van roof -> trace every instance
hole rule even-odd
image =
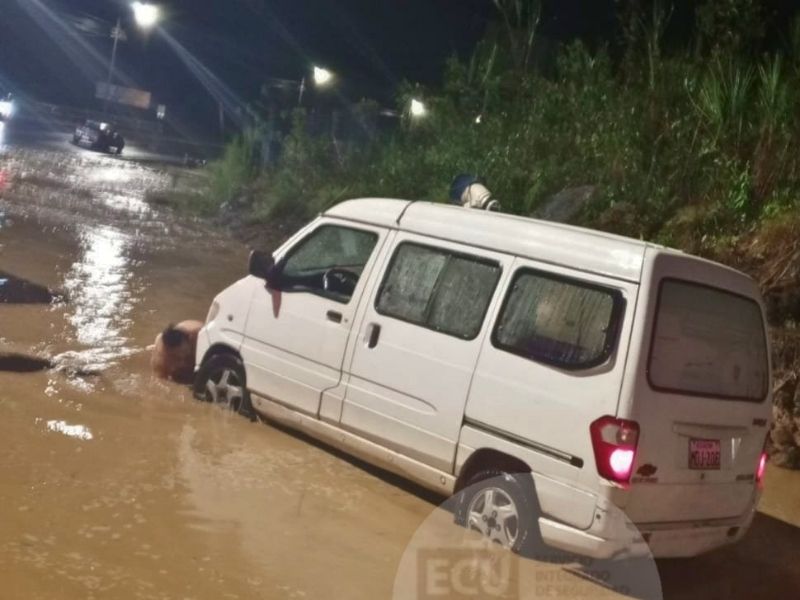
[[[343,202],[326,211],[327,216],[392,228],[460,243],[466,243],[491,250],[573,268],[579,265],[581,270],[635,282],[640,281],[645,252],[648,247],[673,252],[656,245],[633,239],[584,228],[500,213],[464,208],[452,205],[418,201],[386,199],[359,199]]]

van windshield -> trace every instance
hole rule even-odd
[[[662,281],[648,367],[648,377],[652,387],[663,391],[738,400],[761,401],[767,396],[768,366],[766,340],[761,310],[755,301],[723,290],[689,282],[669,279]]]

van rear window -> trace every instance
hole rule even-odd
[[[766,340],[761,309],[755,301],[720,289],[673,279],[664,279],[661,284],[648,368],[648,377],[652,387],[662,391],[737,400],[760,401],[766,397],[768,382],[768,365]]]

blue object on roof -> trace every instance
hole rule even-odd
[[[483,179],[478,176],[470,174],[460,174],[454,179],[450,189],[450,195],[449,199],[452,204],[462,204],[462,197],[467,188],[476,183],[484,183]]]

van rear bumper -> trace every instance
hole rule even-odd
[[[737,518],[703,522],[659,523],[633,525],[624,518],[612,519],[613,524],[603,526],[601,531],[594,527],[584,531],[543,517],[539,519],[540,530],[544,542],[549,546],[572,553],[598,559],[631,558],[649,556],[656,558],[674,558],[695,556],[738,541],[744,536],[752,521],[755,511],[755,507],[746,514]]]
[[[539,521],[540,533],[545,544],[553,548],[583,556],[599,559],[608,559],[616,557],[626,557],[645,556],[650,552],[647,544],[641,537],[634,534],[627,535],[624,539],[606,539],[590,532],[577,529],[565,524],[541,517]]]

